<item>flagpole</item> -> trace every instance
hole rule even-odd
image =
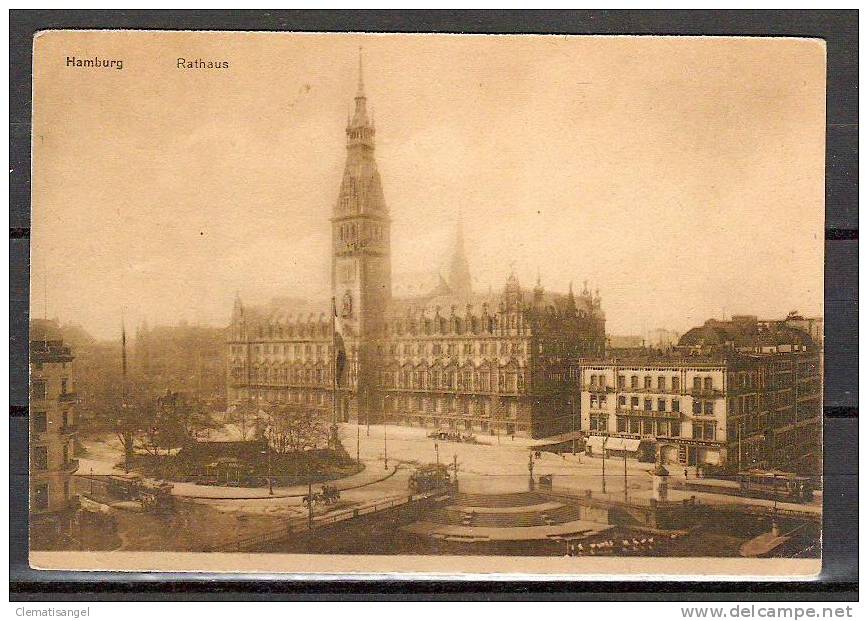
[[[126,345],[125,316],[123,305],[121,309],[122,331],[121,339],[122,351],[122,374],[121,397],[121,429],[122,439],[125,443],[124,450],[124,471],[129,473],[131,452],[126,442],[128,431],[127,392],[127,374],[128,368]]]
[[[337,353],[336,322],[337,316],[336,299],[332,295],[332,401],[333,435],[336,451],[338,442],[337,431],[338,418],[337,413]]]

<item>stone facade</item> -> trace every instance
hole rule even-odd
[[[379,422],[449,428],[457,430],[538,437],[578,429],[578,392],[574,392],[574,361],[582,356],[603,354],[605,347],[605,318],[599,297],[585,287],[579,295],[546,293],[539,282],[531,292],[524,292],[514,274],[509,275],[501,294],[473,292],[460,223],[448,281],[441,277],[435,289],[400,299],[392,295],[390,218],[374,156],[375,127],[368,114],[361,73],[353,113],[346,126],[346,165],[332,216],[332,304],[315,308],[302,301],[275,304],[267,308],[248,308],[237,298],[228,332],[227,394],[230,406],[246,401],[288,403],[346,421]]]
[[[30,501],[33,535],[43,530],[62,530],[64,520],[63,513],[69,509],[72,501],[70,482],[72,473],[78,468],[78,462],[73,456],[76,428],[75,399],[72,371],[73,355],[69,346],[65,345],[56,324],[46,320],[32,320],[30,328]]]
[[[819,349],[805,332],[789,327],[785,322],[759,323],[751,317],[737,317],[732,322],[711,321],[686,333],[672,354],[589,360],[582,362],[582,430],[589,436],[608,436],[642,440],[663,462],[744,469],[750,467],[774,467],[805,472],[820,472],[822,380]]]

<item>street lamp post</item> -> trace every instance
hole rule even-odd
[[[312,483],[312,479],[309,478],[308,485],[308,494],[307,498],[308,502],[308,529],[312,531],[313,525],[313,504]]]
[[[623,451],[624,475],[624,497],[625,505],[628,501],[628,487],[627,460],[627,456],[626,445]]]
[[[357,462],[360,462],[360,425],[356,425],[357,427]]]
[[[270,444],[267,438],[266,440],[267,467],[268,469],[268,487],[269,495],[274,495],[273,484],[272,455],[272,451],[270,449]]]
[[[609,437],[604,435],[602,445],[602,493],[605,494],[606,492],[605,466],[606,462],[606,444]]]
[[[534,463],[533,455],[533,451],[530,451],[529,454],[528,471],[529,469],[529,488],[532,492],[535,486],[533,477]]]
[[[573,437],[571,442],[572,446],[572,454],[574,457],[576,453],[575,422],[574,400],[571,396],[569,400],[570,412],[570,426],[571,434],[575,437]]]
[[[454,482],[454,483],[457,493],[458,477],[458,469],[457,454],[454,454],[453,457]]]
[[[387,429],[385,413],[384,411],[383,419],[383,423],[384,433],[383,437],[384,443],[384,470],[388,470],[388,466],[387,443]]]
[[[743,423],[739,423],[737,426],[738,442],[738,468],[740,472],[742,469],[742,431]]]
[[[368,396],[367,387],[365,387],[363,394],[363,406],[365,410],[366,435],[369,437],[370,435],[370,410],[368,406]]]
[[[436,463],[439,467],[440,462],[439,461],[439,446],[437,442],[434,443],[435,459]]]

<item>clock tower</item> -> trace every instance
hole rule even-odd
[[[332,215],[332,288],[337,314],[336,322],[345,348],[347,365],[341,379],[342,417],[346,419],[352,417],[361,422],[380,420],[383,409],[383,396],[376,391],[377,348],[385,333],[385,320],[391,300],[390,220],[374,155],[375,127],[367,112],[360,53],[358,86],[354,101],[354,110],[345,129],[347,156],[339,193]]]

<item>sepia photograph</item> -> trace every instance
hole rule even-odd
[[[816,576],[822,558],[826,51],[824,40],[786,37],[681,37],[46,30],[33,40],[32,228],[30,233],[29,540],[31,567],[62,569],[469,575],[744,575],[776,578]]]

